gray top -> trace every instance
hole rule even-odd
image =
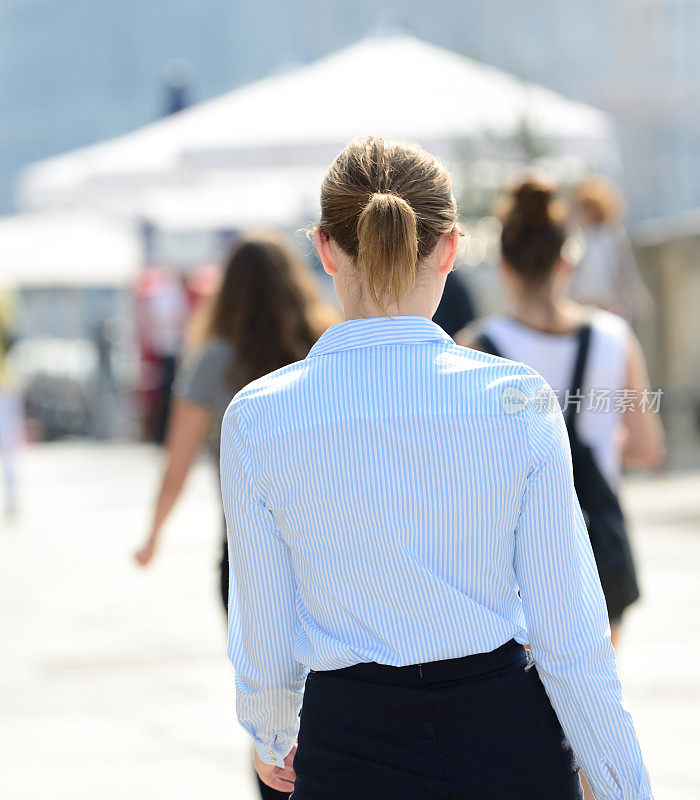
[[[219,463],[221,426],[226,409],[237,389],[230,386],[228,375],[234,351],[232,345],[224,340],[215,338],[204,343],[200,349],[185,358],[178,371],[173,387],[173,395],[205,408],[209,413],[211,418],[209,436],[209,448],[218,468]]]

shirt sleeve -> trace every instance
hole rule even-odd
[[[540,678],[569,742],[597,800],[649,800],[652,796],[649,777],[641,753],[635,730],[618,678],[605,602],[585,523],[574,489],[570,446],[563,416],[551,388],[540,378],[539,401],[526,410],[531,461],[515,538],[515,568],[528,627],[531,652]]]
[[[226,519],[230,569],[228,631],[228,655],[234,666],[236,675],[236,708],[240,724],[252,735],[257,753],[265,763],[282,766],[297,737],[306,670],[292,655],[296,619],[295,602],[295,580],[287,547],[279,535],[274,518],[255,488],[251,459],[244,440],[240,415],[231,405],[225,417],[222,428],[221,461],[221,486]]]

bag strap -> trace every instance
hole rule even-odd
[[[503,357],[493,341],[487,334],[482,332],[475,338],[474,343],[481,350],[497,357]]]
[[[569,390],[569,397],[583,391],[583,377],[585,370],[588,356],[591,332],[591,325],[589,321],[585,321],[580,327],[578,333],[578,347]],[[565,412],[565,422],[570,435],[575,435],[576,423],[576,410],[574,404],[568,402]]]

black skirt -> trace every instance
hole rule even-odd
[[[306,682],[294,768],[297,778],[291,800],[533,800],[582,800],[577,763],[527,650],[513,639],[492,652],[400,668],[368,663],[326,672],[311,671]]]

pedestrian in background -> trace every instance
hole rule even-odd
[[[148,536],[134,556],[143,567],[152,561],[159,543],[163,526],[179,496],[202,443],[207,439],[211,457],[218,469],[221,424],[226,409],[236,391],[251,380],[280,367],[302,359],[326,328],[337,320],[335,311],[322,301],[312,276],[293,245],[274,232],[263,232],[245,237],[235,244],[227,259],[220,288],[213,300],[205,328],[207,341],[181,365],[175,381],[171,416],[167,436],[167,458]],[[220,590],[224,607],[228,608],[229,586],[228,549],[224,530],[220,571]],[[283,797],[261,784],[261,797],[270,798]]]
[[[248,384],[231,402],[222,425],[221,476],[232,572],[229,655],[236,668],[238,717],[255,742],[257,772],[267,784],[293,793],[293,800],[427,800],[446,797],[580,799],[579,761],[600,799],[640,800],[652,794],[632,720],[622,698],[603,595],[583,516],[574,492],[569,443],[560,408],[542,414],[529,402],[511,414],[502,402],[505,387],[527,398],[554,395],[542,377],[531,367],[459,346],[432,320],[457,252],[459,232],[451,179],[441,163],[416,145],[370,137],[353,141],[333,162],[321,185],[321,218],[314,236],[323,267],[333,278],[345,321],[328,329],[303,360]]]
[[[624,204],[620,192],[610,180],[601,176],[591,176],[579,183],[575,190],[575,217],[580,227],[582,253],[573,271],[569,294],[575,301],[596,306],[621,316],[631,323],[649,317],[653,311],[653,300],[641,277],[634,254],[622,221]]]
[[[617,506],[619,536],[624,539],[628,567],[617,577],[600,574],[611,614],[610,621],[613,644],[617,646],[623,612],[635,599],[636,574],[617,498],[622,466],[657,467],[663,458],[663,432],[650,392],[644,355],[638,341],[626,320],[607,311],[575,303],[566,295],[573,268],[560,255],[566,238],[563,206],[556,200],[554,183],[541,176],[531,175],[517,182],[509,194],[501,238],[502,259],[500,273],[513,308],[512,314],[490,316],[456,335],[456,342],[527,364],[537,370],[555,390],[566,415],[574,456],[574,471],[580,495],[583,480],[597,484],[588,491],[592,508],[604,502]],[[615,582],[630,580],[628,591]],[[579,496],[586,513],[588,504]],[[580,375],[574,375],[578,363]]]
[[[172,389],[177,367],[184,349],[185,331],[190,312],[187,295],[181,276],[161,267],[149,267],[141,273],[136,283],[136,315],[139,341],[141,350],[142,390],[145,404],[144,426],[147,437],[160,444],[164,442],[170,418]]]
[[[452,336],[473,321],[477,317],[471,291],[457,272],[453,271],[447,278],[444,291],[433,319],[448,335]]]

